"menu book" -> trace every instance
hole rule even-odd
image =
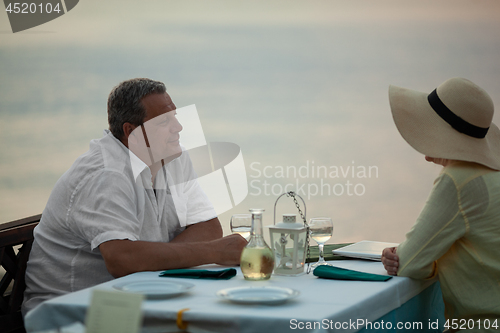
[[[383,250],[388,247],[396,247],[400,244],[396,243],[381,242],[364,240],[338,249],[331,251],[335,254],[350,257],[356,258],[373,260],[380,261]]]

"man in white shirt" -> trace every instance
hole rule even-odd
[[[134,79],[123,82],[113,89],[108,100],[108,115],[109,129],[100,140],[91,140],[89,151],[78,158],[73,165],[57,182],[51,194],[39,225],[34,230],[35,240],[31,251],[26,273],[26,288],[23,309],[24,314],[41,302],[62,294],[75,291],[139,271],[155,271],[214,263],[226,265],[238,264],[242,249],[247,243],[240,235],[233,235],[222,238],[222,229],[213,207],[198,184],[188,155],[179,145],[179,132],[183,129],[175,117],[176,107],[167,93],[163,83],[147,79]]]

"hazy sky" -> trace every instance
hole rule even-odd
[[[81,153],[85,152],[91,139],[100,137],[106,125],[106,100],[111,88],[122,80],[134,77],[150,77],[164,82],[177,106],[196,104],[208,141],[227,141],[236,143],[241,147],[247,170],[250,194],[241,204],[220,216],[226,233],[229,217],[255,207],[265,208],[264,224],[272,224],[272,210],[276,195],[255,195],[257,188],[263,191],[263,181],[281,186],[298,181],[306,186],[326,182],[331,186],[340,183],[363,184],[364,195],[315,195],[307,199],[308,216],[327,215],[335,220],[335,242],[370,239],[400,242],[415,220],[439,171],[404,142],[392,123],[386,89],[392,84],[429,92],[446,79],[456,76],[469,78],[487,90],[496,105],[500,105],[498,79],[500,75],[500,2],[476,0],[310,1],[103,1],[81,0],[75,8],[60,18],[23,32],[12,34],[5,12],[0,14],[0,154],[0,222],[41,212],[56,181]],[[352,176],[324,179],[320,177],[286,178],[257,176],[264,167],[275,171],[282,167],[313,165],[328,167],[377,166],[378,177],[360,179]],[[294,213],[292,204],[283,207],[283,212]],[[500,124],[498,112],[493,121]]]

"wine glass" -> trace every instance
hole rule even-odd
[[[230,225],[231,231],[234,234],[239,234],[243,237],[248,241],[250,239],[250,235],[252,226],[252,218],[251,214],[236,214],[231,217],[230,221]]]
[[[309,230],[311,238],[317,242],[319,247],[319,261],[311,266],[316,267],[322,265],[331,265],[326,262],[324,258],[324,243],[330,239],[332,235],[333,231],[333,223],[331,218],[325,217],[316,217],[310,219],[309,226]]]

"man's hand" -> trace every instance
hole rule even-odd
[[[397,273],[399,265],[399,258],[397,254],[396,253],[396,247],[392,247],[388,248],[385,248],[382,253],[382,262],[384,266],[384,267],[389,275],[397,275]]]
[[[211,242],[216,252],[215,263],[221,265],[238,265],[240,262],[241,255],[243,248],[247,245],[247,241],[241,236],[237,234],[233,234],[220,239],[215,240]]]

